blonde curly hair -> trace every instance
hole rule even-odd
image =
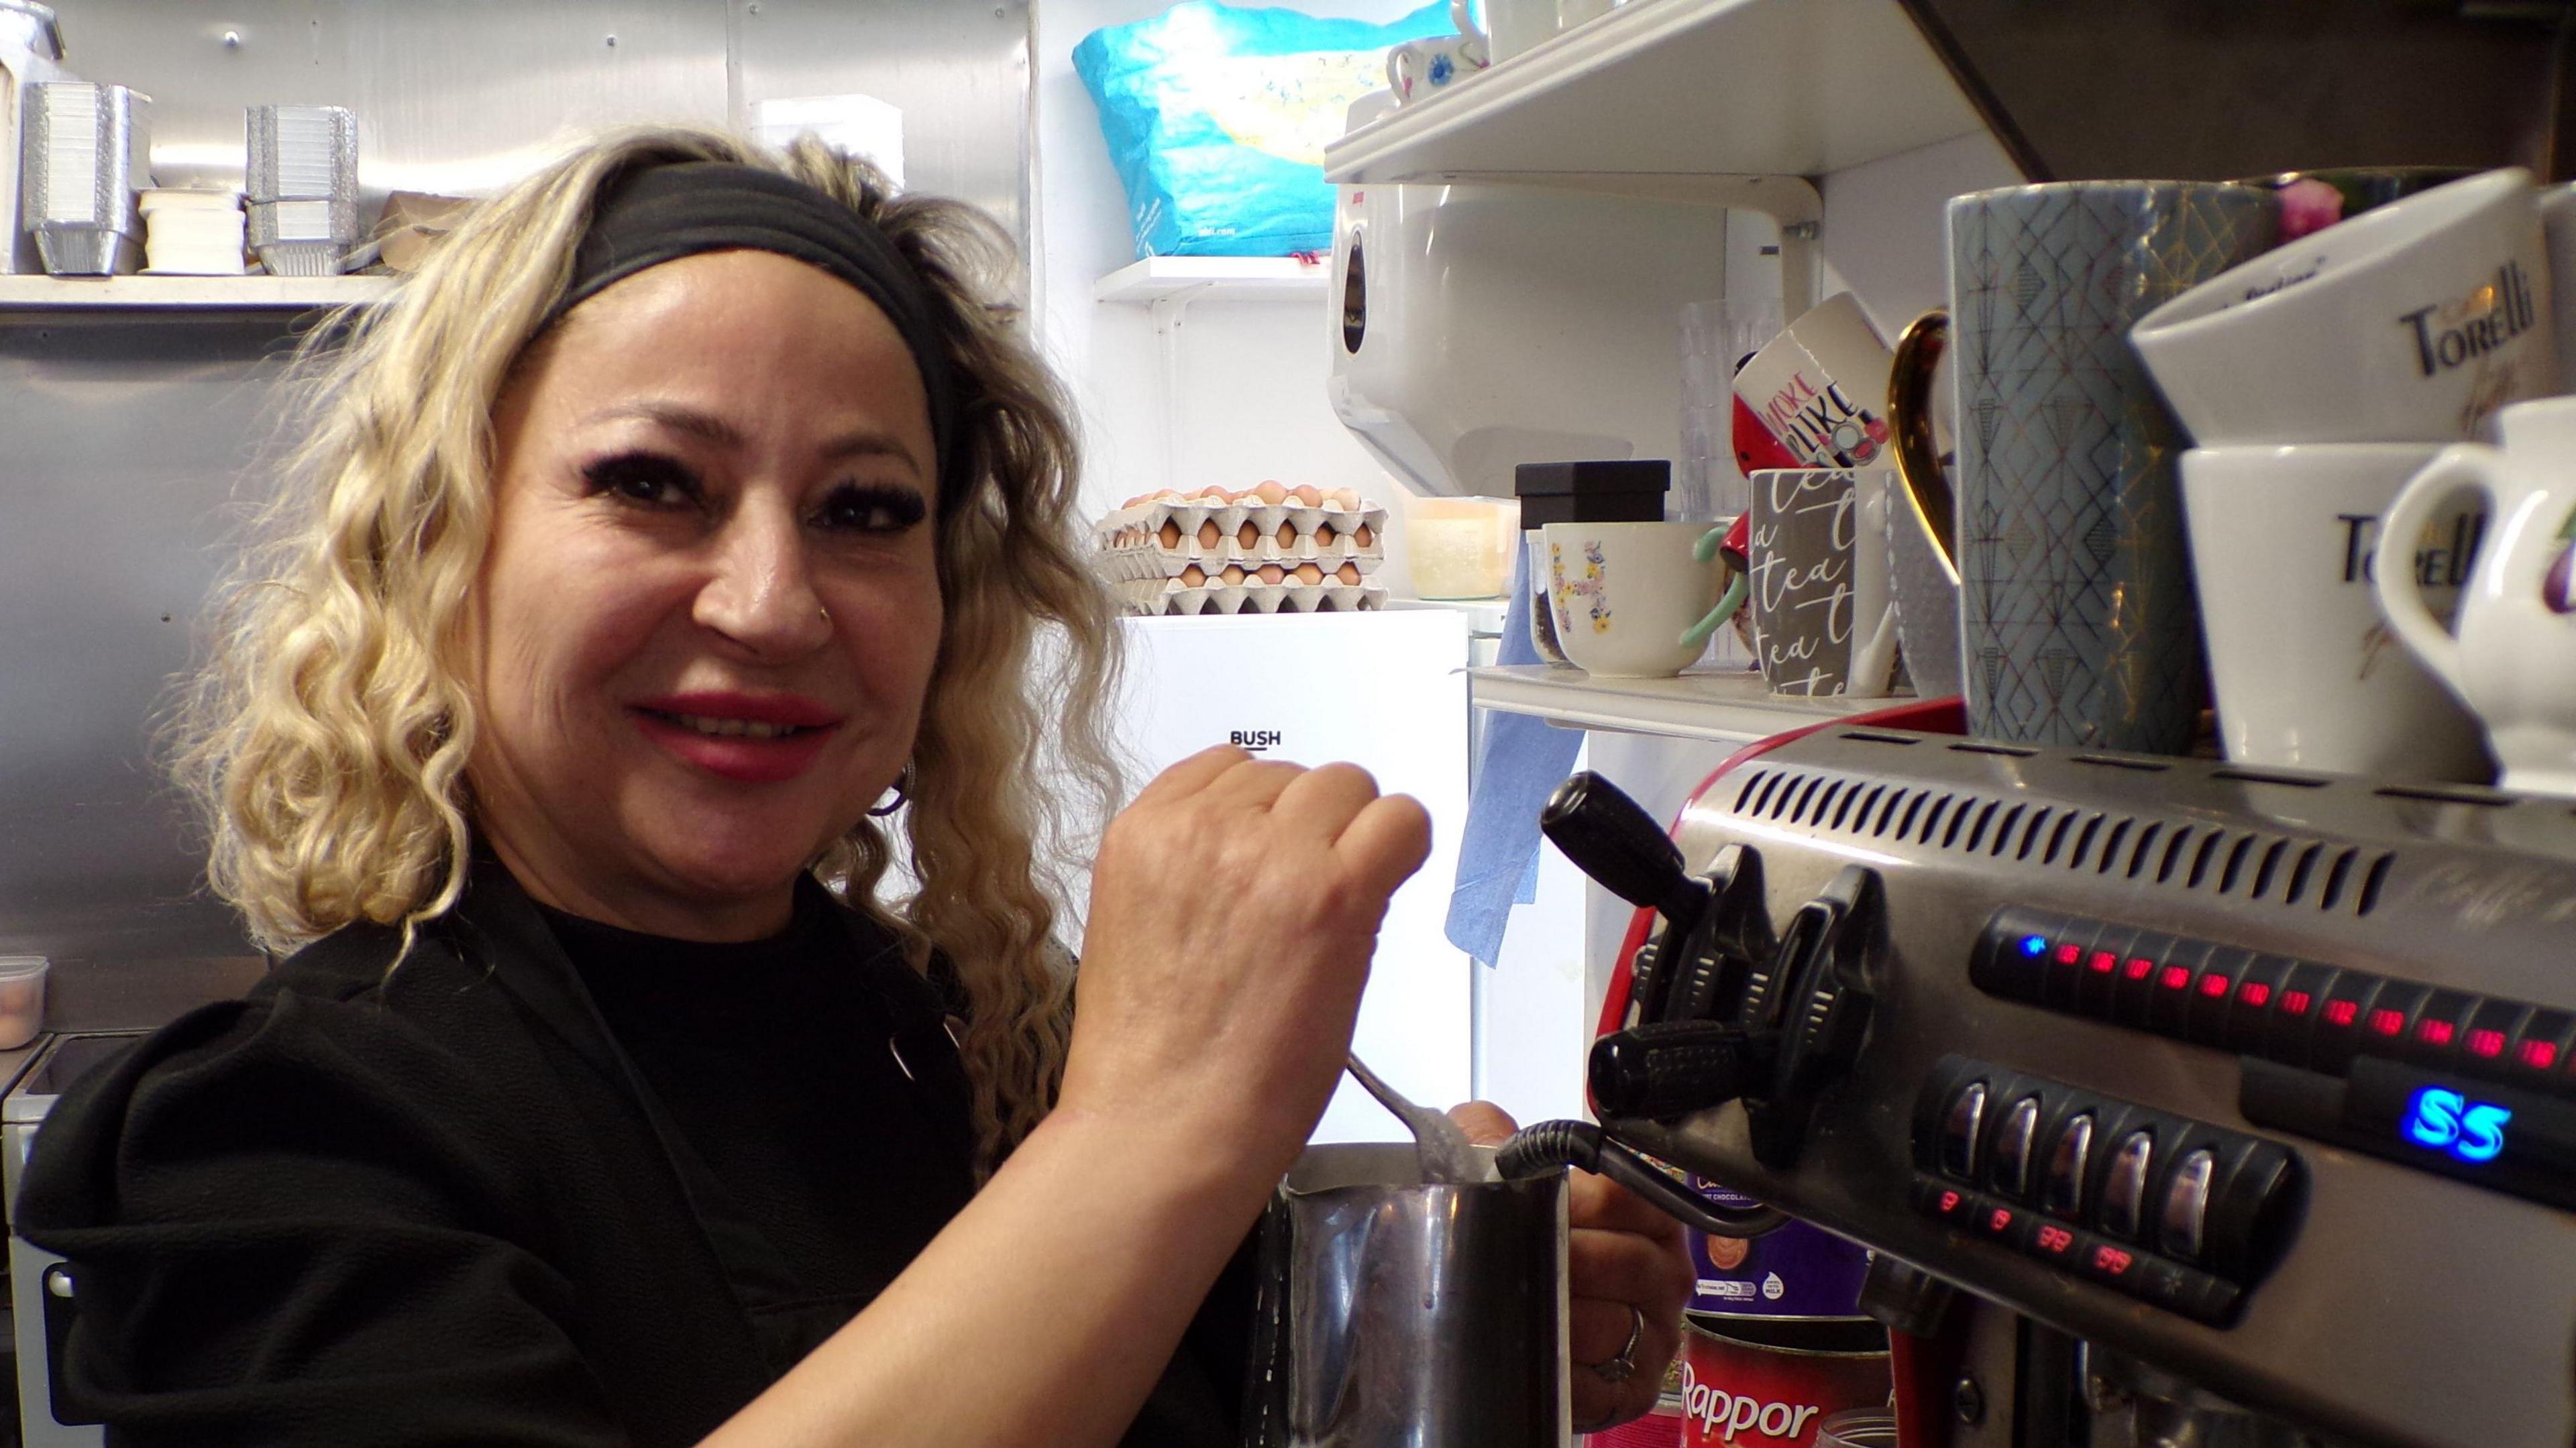
[[[1057,385],[985,296],[1017,264],[1012,245],[982,213],[950,200],[892,195],[875,171],[807,137],[783,158],[719,131],[659,127],[601,138],[477,208],[391,300],[315,335],[301,356],[303,437],[254,521],[253,542],[216,597],[214,652],[173,715],[176,772],[211,828],[209,880],[266,947],[283,951],[362,920],[414,930],[456,903],[470,862],[474,809],[464,777],[478,728],[461,628],[493,528],[493,404],[568,282],[575,250],[605,184],[634,167],[704,159],[767,167],[809,183],[881,228],[928,286],[959,397],[954,451],[970,482],[965,502],[937,517],[937,562],[946,626],[916,739],[903,845],[918,889],[896,909],[875,896],[899,854],[877,819],[861,819],[814,863],[815,872],[904,936],[917,970],[937,951],[954,965],[972,1008],[962,1044],[982,1159],[989,1168],[1045,1114],[1060,1075],[1069,1030],[1065,957],[1052,938],[1076,861],[1049,847],[1116,804],[1121,780],[1101,722],[1118,666],[1110,604],[1078,548],[1073,436]],[[1040,790],[1032,763],[1043,759],[1063,790]]]

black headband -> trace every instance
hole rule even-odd
[[[774,171],[725,162],[672,162],[633,172],[605,188],[574,258],[573,274],[549,321],[623,278],[670,261],[705,252],[744,249],[768,251],[817,266],[865,294],[892,322],[914,359],[927,396],[942,514],[957,502],[965,484],[952,456],[957,402],[931,291],[878,228],[815,188]]]

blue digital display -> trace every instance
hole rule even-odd
[[[2048,943],[2044,936],[2031,935],[2025,937],[2020,943],[2020,948],[2026,956],[2036,958],[2042,956],[2047,951]]]
[[[2423,1087],[2412,1094],[2401,1130],[2405,1139],[2422,1146],[2443,1152],[2464,1163],[2481,1164],[2495,1160],[2506,1145],[2505,1129],[2514,1114],[2509,1108],[2491,1103],[2473,1101],[2456,1091],[2438,1087]]]

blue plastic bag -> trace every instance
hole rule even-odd
[[[1384,52],[1405,40],[1449,32],[1446,0],[1437,0],[1391,24],[1314,17],[1286,9],[1237,7],[1214,0],[1186,0],[1158,17],[1092,32],[1076,46],[1072,61],[1096,103],[1112,160],[1126,191],[1139,255],[1275,256],[1329,248],[1335,199],[1321,166],[1323,143],[1342,134],[1348,105],[1367,91],[1384,88]]]

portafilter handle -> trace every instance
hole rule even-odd
[[[1575,773],[1556,788],[1540,814],[1541,831],[1587,876],[1631,904],[1659,912],[1678,929],[1686,931],[1707,905],[1707,887],[1686,873],[1682,856],[1663,829],[1641,806],[1596,772]]]

